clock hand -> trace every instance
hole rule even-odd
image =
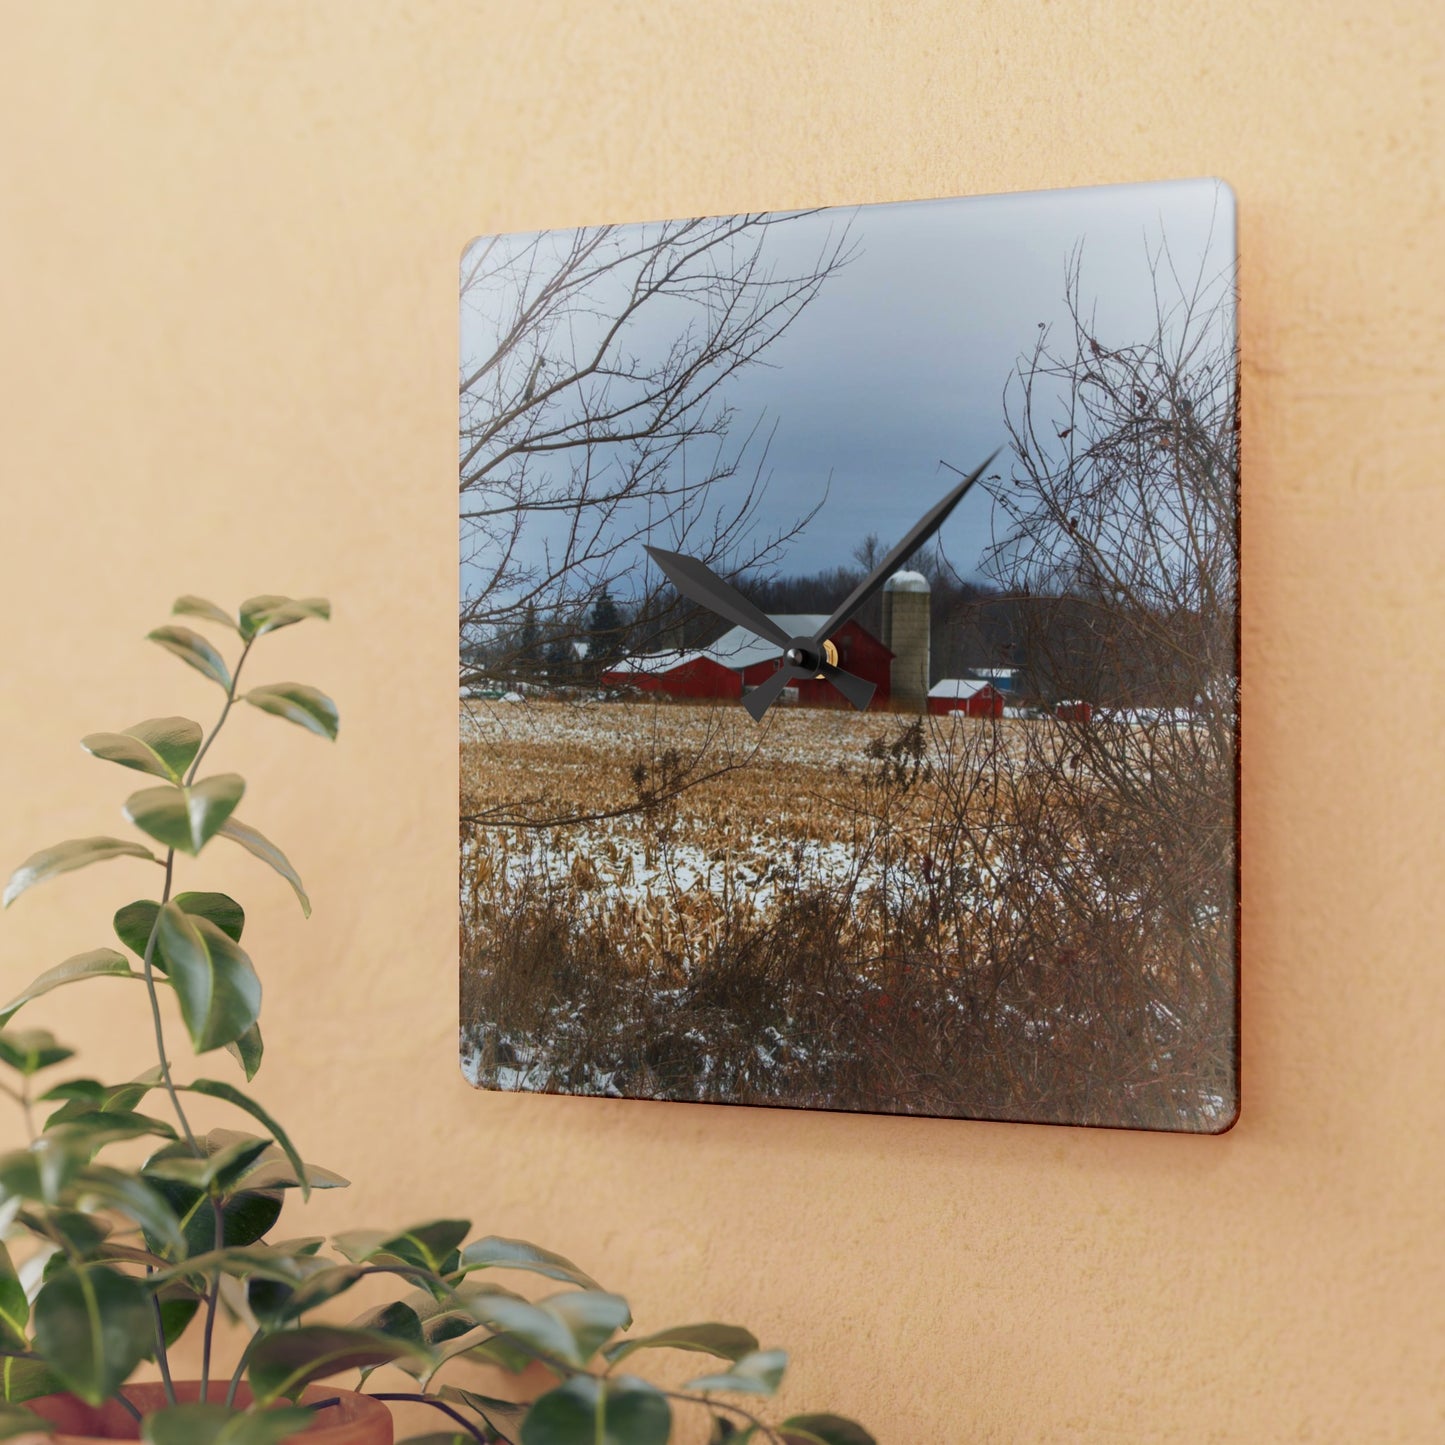
[[[818,670],[858,711],[866,710],[870,704],[877,687],[874,684],[825,661]]]
[[[682,595],[712,611],[723,619],[743,627],[768,641],[776,643],[784,652],[793,645],[793,639],[758,607],[699,560],[674,552],[647,545],[646,550]]]
[[[821,659],[817,666],[812,668],[786,663],[743,697],[743,704],[756,721],[761,722],[765,713],[792,681],[822,675],[858,710],[867,710],[876,689],[876,685]]]
[[[876,689],[873,685],[826,662],[820,655],[823,642],[882,587],[895,570],[941,527],[951,513],[997,455],[997,450],[969,476],[934,506],[890,552],[868,577],[863,580],[810,639],[789,643],[786,655],[790,660],[744,698],[744,704],[758,721],[792,680],[822,674],[859,710],[866,710]],[[817,667],[799,666],[792,659],[817,660]]]
[[[766,711],[781,694],[786,686],[795,679],[811,675],[806,670],[785,664],[742,698],[743,705],[757,722],[761,722]]]
[[[760,609],[698,559],[649,545],[646,549],[682,595],[777,646],[786,654],[797,650],[798,639],[794,639]],[[812,668],[786,664],[750,694],[746,705],[759,722],[769,705],[793,678],[823,675],[858,709],[866,709],[875,690],[874,685],[825,661],[820,655]]]
[[[814,636],[813,641],[819,644],[869,600],[886,582],[895,570],[937,532],[958,504],[998,454],[997,449],[990,457],[931,509],[887,555],[868,577],[864,579],[835,611]]]

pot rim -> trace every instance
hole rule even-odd
[[[50,1429],[46,1438],[56,1445],[102,1445],[109,1440],[139,1440],[138,1428],[133,1418],[112,1400],[95,1408],[67,1391],[26,1401],[23,1406],[37,1413],[37,1433]],[[337,1415],[330,1423],[314,1425],[287,1439],[311,1445],[359,1445],[370,1437],[357,1435],[370,1427],[378,1445],[390,1445],[394,1437],[391,1413],[385,1403],[363,1393],[322,1382],[309,1385],[301,1392],[301,1404],[315,1404],[325,1400],[338,1400]],[[164,1383],[158,1380],[126,1383],[118,1393],[125,1395],[147,1418],[169,1404]],[[176,1381],[174,1387],[178,1403],[195,1403],[201,1399],[199,1380]],[[206,1396],[211,1403],[223,1402],[230,1385],[224,1380],[211,1383]],[[253,1392],[243,1384],[236,1392],[236,1404],[250,1404]],[[117,1435],[109,1432],[119,1427],[135,1429],[137,1434]],[[100,1435],[84,1433],[97,1427],[108,1432]]]

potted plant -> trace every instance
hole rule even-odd
[[[693,1405],[707,1413],[712,1441],[872,1445],[863,1428],[829,1413],[765,1424],[748,1401],[775,1392],[786,1360],[741,1328],[707,1322],[632,1336],[629,1306],[560,1255],[518,1240],[475,1234],[469,1220],[443,1219],[322,1238],[275,1236],[286,1198],[346,1185],[341,1175],[302,1159],[285,1128],[245,1088],[262,1067],[261,980],[242,943],[246,914],[229,894],[183,890],[182,861],[219,842],[241,847],[277,870],[310,914],[303,883],[283,852],[236,814],[247,786],[237,773],[201,771],[234,705],[242,702],[334,740],[338,709],[315,687],[288,682],[239,687],[250,654],[271,631],[331,614],[326,600],[255,596],[233,616],[200,597],[184,596],[173,611],[223,628],[240,643],[234,663],[192,627],[172,622],[148,636],[218,685],[225,698],[209,731],[185,717],[161,717],[82,739],[94,757],[151,776],[122,806],[139,838],[93,836],[64,842],[32,855],[9,877],[5,907],[37,884],[86,865],[123,858],[156,866],[159,887],[119,910],[110,923],[120,947],[98,947],[43,972],[0,1008],[0,1090],[18,1107],[30,1142],[0,1160],[0,1439],[142,1439],[154,1445],[392,1445],[391,1400],[430,1405],[440,1432],[414,1438],[413,1445],[504,1441],[522,1445],[662,1445],[671,1438],[676,1406]],[[73,1073],[72,1051],[45,1029],[15,1025],[16,1015],[50,992],[98,979],[131,979],[149,1000],[149,1068],[116,1084]],[[630,1373],[643,1350],[698,1351],[717,1363],[681,1390],[667,1391]],[[484,1362],[544,1382],[531,1404],[496,1399],[456,1383],[465,1362]],[[391,1298],[340,1324],[341,1297],[363,1280],[386,1282]],[[174,1380],[170,1353],[186,1331],[200,1331],[200,1379]],[[190,1116],[198,1099],[220,1101],[242,1127],[199,1130]],[[243,1347],[223,1364],[212,1350],[220,1317],[242,1326]],[[171,1055],[181,1034],[205,1061],[201,1075],[181,1077]],[[374,1388],[372,1371],[395,1365],[411,1379],[404,1390]],[[525,1274],[540,1278],[543,1297],[514,1288]],[[330,1383],[351,1371],[358,1376],[351,1390]]]

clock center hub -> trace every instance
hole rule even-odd
[[[798,645],[789,648],[785,655],[786,662],[794,666],[811,671],[825,664],[836,667],[838,663],[838,655],[837,648],[831,640],[823,640],[821,653],[815,653],[808,648]],[[815,675],[821,679],[824,675],[820,672]]]

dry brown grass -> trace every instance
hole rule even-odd
[[[1179,1128],[1216,1127],[1233,1096],[1232,916],[1216,875],[1177,851],[1176,829],[1140,823],[1080,776],[1068,729],[1052,723],[931,721],[785,709],[761,733],[738,707],[526,702],[464,709],[461,814],[494,820],[462,830],[463,1038],[477,1081],[510,1087]]]

